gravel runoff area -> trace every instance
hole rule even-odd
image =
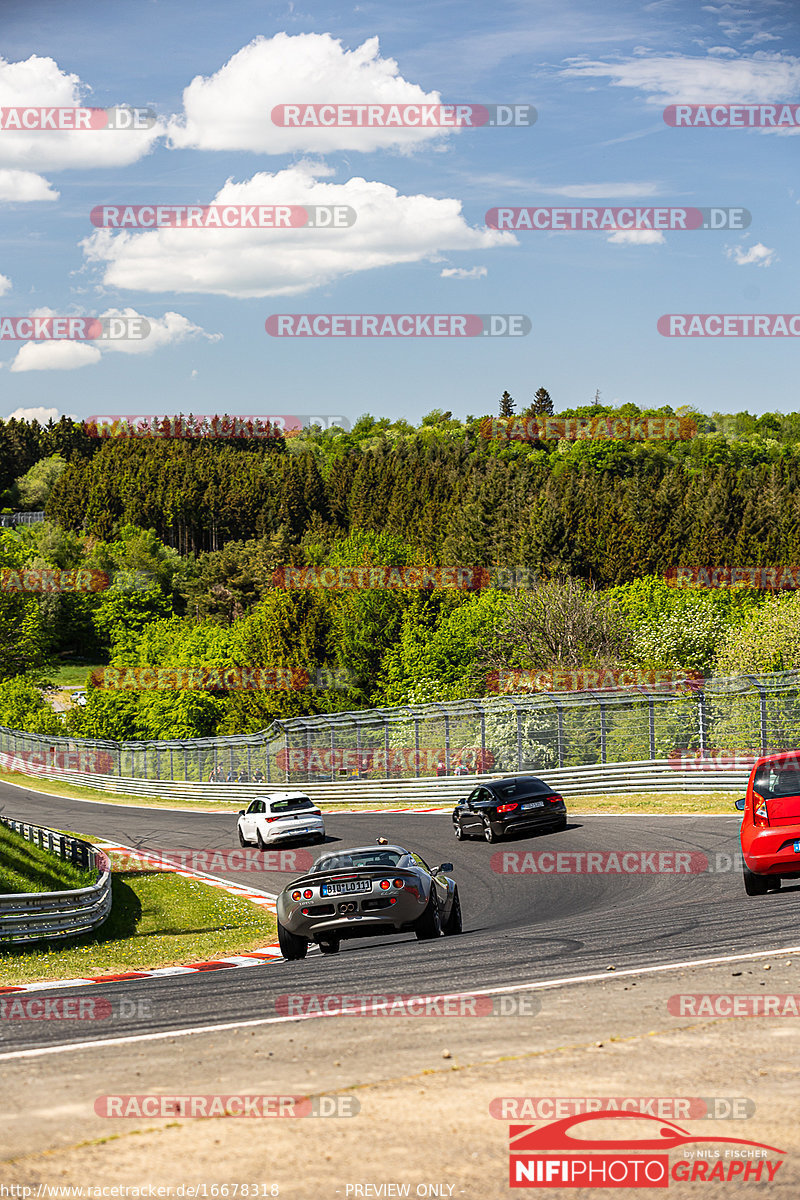
[[[667,1001],[676,994],[744,993],[762,998],[799,991],[800,953],[716,965],[624,976],[510,995],[541,1011],[501,1016],[346,1017],[277,1023],[0,1061],[5,1083],[0,1100],[0,1177],[5,1184],[33,1187],[32,1196],[101,1196],[86,1188],[171,1188],[161,1195],[190,1196],[189,1185],[206,1185],[193,1195],[234,1197],[234,1183],[294,1200],[412,1195],[490,1198],[509,1196],[508,1122],[489,1115],[492,1100],[503,1097],[746,1098],[754,1114],[743,1120],[682,1119],[681,1109],[660,1111],[697,1137],[748,1139],[787,1151],[772,1183],[726,1182],[712,1194],[743,1196],[768,1186],[770,1198],[794,1200],[800,1190],[800,1105],[796,1061],[799,1016],[672,1015]],[[247,1119],[103,1118],[94,1114],[98,1095],[139,1094],[308,1094],[338,1097],[335,1103],[361,1106],[357,1115],[314,1119]],[[705,1195],[699,1182],[670,1182],[671,1196]],[[554,1197],[607,1196],[605,1189],[546,1189]],[[704,1154],[718,1150],[727,1170],[724,1146],[710,1141]],[[265,1012],[244,1014],[242,1020],[270,1016]],[[116,1196],[154,1194],[121,1190]],[[688,1151],[672,1150],[672,1163]]]

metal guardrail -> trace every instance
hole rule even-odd
[[[109,915],[112,905],[111,864],[106,854],[98,848],[76,838],[42,827],[0,816],[2,824],[38,846],[79,867],[98,870],[96,883],[83,888],[39,893],[21,893],[0,895],[0,944],[16,944],[48,939],[76,936],[98,927]]]
[[[150,781],[59,769],[48,769],[45,776],[111,794],[120,794],[151,799],[159,798],[192,802],[231,802],[246,806],[253,797],[277,790],[299,790],[311,796],[319,803],[393,803],[400,807],[413,803],[433,805],[454,803],[481,782],[504,777],[514,772],[501,772],[401,780],[359,779],[332,782],[318,781],[289,784],[281,780],[256,784],[174,782]],[[695,766],[679,769],[675,761],[667,759],[593,765],[522,773],[541,775],[566,796],[607,794],[620,795],[644,792],[695,792],[736,791],[746,787],[750,766],[740,757],[737,768],[721,769],[711,760],[698,759]],[[30,772],[32,768],[20,764],[16,769]]]

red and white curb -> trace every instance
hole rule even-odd
[[[18,985],[0,986],[0,995],[15,994],[72,987],[87,986],[140,979],[200,974],[220,970],[259,966],[283,959],[277,942],[240,955],[228,956],[209,961],[152,969],[134,970],[127,972],[54,981],[43,981]],[[154,851],[134,851],[131,847],[103,842],[97,844],[104,852],[134,854],[141,864],[149,863],[160,870],[198,881],[236,896],[244,897],[260,907],[275,913],[277,896],[257,889],[233,883],[207,873],[180,868]]]

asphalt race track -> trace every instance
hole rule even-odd
[[[792,946],[797,940],[797,888],[784,885],[783,893],[750,900],[744,895],[740,869],[688,874],[499,874],[489,864],[500,850],[702,852],[715,865],[738,851],[738,817],[595,816],[571,818],[567,831],[495,844],[455,841],[449,815],[326,814],[328,846],[367,843],[381,835],[417,850],[431,865],[451,859],[460,890],[464,919],[464,935],[421,944],[412,935],[344,943],[339,956],[322,958],[317,952],[298,963],[277,962],[198,975],[139,979],[103,985],[103,996],[149,998],[148,1016],[114,1019],[114,1038],[275,1016],[275,998],[288,990],[305,992],[437,994],[574,977],[614,967],[619,970]],[[2,814],[148,849],[237,849],[235,815],[133,808],[45,796],[0,783]],[[77,1033],[64,1021],[5,1022],[0,1053],[73,1042]],[[289,876],[254,872],[218,874],[275,893]],[[102,1022],[82,1022],[81,1041],[107,1038]]]

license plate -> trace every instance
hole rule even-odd
[[[337,883],[323,884],[321,888],[321,895],[326,896],[337,894],[359,892],[367,892],[371,890],[371,882],[367,880],[359,880]]]
[[[521,806],[522,810],[528,810],[544,806],[544,801],[539,801],[535,802],[526,803]]]

